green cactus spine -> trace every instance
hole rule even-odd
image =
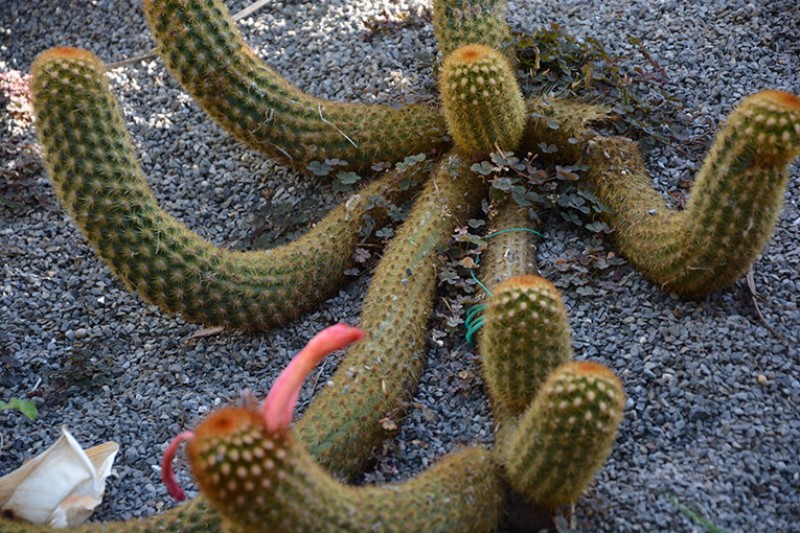
[[[532,502],[547,508],[575,502],[591,481],[609,454],[623,413],[625,398],[621,383],[611,370],[595,362],[567,362],[554,371],[543,385],[533,404],[528,408],[514,429],[506,433],[501,441],[496,444],[495,451],[512,487]]]
[[[439,251],[445,247],[457,223],[462,222],[475,210],[485,189],[481,184],[481,178],[470,171],[467,164],[452,155],[445,158],[417,200],[411,212],[388,247],[375,272],[362,309],[360,327],[368,332],[368,338],[349,350],[331,381],[318,395],[297,425],[297,436],[321,464],[346,478],[361,471],[375,448],[388,436],[380,421],[386,417],[397,417],[400,413],[400,405],[415,389],[426,360],[426,325],[432,308],[436,285],[436,268],[440,261]]]
[[[281,323],[309,309],[340,286],[349,267],[365,214],[372,211],[379,218],[383,215],[370,207],[379,195],[395,201],[405,194],[398,175],[391,174],[366,188],[330,214],[305,235],[293,243],[265,251],[227,252],[202,239],[160,208],[141,171],[121,111],[108,86],[101,63],[89,52],[73,49],[56,49],[43,53],[33,65],[33,92],[38,134],[44,149],[46,163],[58,196],[97,253],[129,289],[136,290],[143,299],[192,322],[226,325],[247,329],[261,329]],[[420,181],[427,165],[413,165],[405,177]]]
[[[271,432],[265,426],[260,412],[241,407],[230,407],[211,414],[198,428],[188,450],[192,471],[202,491],[229,523],[246,531],[403,531],[490,531],[496,528],[502,506],[502,486],[489,452],[478,448],[469,448],[445,458],[419,476],[404,483],[379,487],[352,487],[341,484],[315,462],[306,450],[289,433]]]
[[[485,322],[480,334],[479,349],[482,356],[484,376],[495,416],[500,421],[519,416],[525,411],[534,400],[541,386],[554,369],[571,358],[570,332],[566,310],[559,292],[549,281],[537,276],[526,275],[511,278],[497,285],[488,301],[484,317]]]
[[[434,0],[433,5],[434,14],[433,23],[440,51],[446,56],[459,47],[469,44],[481,44],[500,51],[505,44],[511,40],[510,28],[506,22],[505,14],[506,0]]]
[[[160,53],[172,75],[209,115],[238,140],[258,151],[302,170],[313,160],[339,159],[356,168],[369,166],[380,161],[397,161],[408,155],[427,151],[441,139],[445,132],[440,113],[426,105],[413,105],[398,109],[387,106],[331,102],[312,97],[293,86],[257,57],[242,38],[221,0],[144,0],[144,9]]]
[[[497,148],[514,151],[524,134],[526,119],[526,106],[512,69],[507,59],[499,52],[483,45],[465,45],[447,56],[444,63],[439,84],[448,131],[460,152],[471,158],[483,157]]]

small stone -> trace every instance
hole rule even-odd
[[[763,374],[759,374],[757,378],[757,380],[759,384],[763,385],[767,384],[767,377]]]
[[[80,340],[88,337],[89,333],[87,329],[85,328],[80,328],[75,331],[75,339]]]

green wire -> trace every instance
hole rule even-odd
[[[470,345],[474,345],[473,339],[474,335],[485,322],[484,317],[480,315],[486,308],[486,304],[479,304],[471,307],[467,310],[466,318],[464,323],[467,330],[466,339]],[[515,231],[526,231],[534,234],[544,239],[544,235],[537,231],[527,228],[507,228],[493,233],[485,237],[484,240],[491,238],[504,233]],[[490,298],[493,294],[476,276],[473,269],[469,268],[470,275]],[[476,266],[479,264],[480,256],[478,256],[475,262]]]

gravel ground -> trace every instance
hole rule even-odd
[[[543,271],[565,287],[577,357],[607,363],[621,376],[630,399],[614,453],[571,516],[575,529],[586,531],[689,531],[701,529],[682,514],[672,498],[731,531],[800,531],[800,348],[800,247],[800,179],[796,164],[776,234],[753,269],[764,322],[758,316],[745,282],[698,302],[667,296],[625,265],[572,282],[552,265],[557,258],[573,258],[586,253],[588,236],[551,220],[539,255]],[[12,178],[24,171],[25,155],[5,151],[0,189],[0,398],[34,397],[41,416],[32,422],[15,412],[0,412],[0,472],[7,472],[53,443],[62,423],[86,446],[116,439],[121,448],[104,502],[93,519],[124,519],[151,514],[174,505],[159,480],[157,466],[167,441],[216,406],[237,397],[242,387],[264,392],[283,366],[315,332],[336,321],[356,322],[368,275],[362,275],[316,311],[287,326],[262,334],[227,333],[194,339],[199,327],[168,316],[129,293],[109,274],[57,204],[45,174],[32,163],[29,178]],[[768,86],[800,93],[800,10],[793,0],[746,1],[511,1],[507,13],[516,28],[534,29],[555,21],[577,36],[594,36],[611,51],[633,51],[628,38],[635,35],[668,73],[670,93],[714,124],[743,96]],[[166,209],[216,244],[238,246],[268,217],[272,227],[294,234],[287,206],[315,218],[342,198],[241,147],[217,127],[178,88],[157,59],[113,70],[110,75],[153,188]],[[317,3],[274,2],[239,25],[255,49],[290,80],[317,96],[360,101],[404,101],[430,97],[435,40],[426,17],[428,2],[412,0],[333,1]],[[377,464],[366,481],[405,480],[460,443],[492,443],[492,428],[475,353],[463,340],[463,331],[438,317],[432,323],[430,363],[413,406],[398,435],[377,453]],[[85,46],[110,63],[147,51],[153,45],[140,8],[134,0],[5,0],[0,7],[0,70],[27,70],[36,53],[50,46]],[[656,185],[666,192],[693,175],[703,154],[658,147],[647,154]],[[24,125],[3,111],[3,139],[18,147],[33,142]],[[367,22],[398,21],[410,14],[405,24],[386,24],[370,33]],[[193,488],[182,464],[182,485]],[[227,2],[234,12],[249,2]],[[327,363],[320,384],[335,366]],[[448,314],[443,297],[438,311]],[[312,393],[307,386],[302,408]]]

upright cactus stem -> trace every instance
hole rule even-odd
[[[534,402],[526,411],[515,428],[496,444],[495,451],[512,487],[532,502],[547,508],[575,502],[593,479],[609,454],[622,416],[626,399],[620,380],[607,368],[595,362],[568,362],[556,369],[544,383]]]
[[[510,29],[506,21],[505,12],[506,4],[505,0],[434,0],[433,5],[434,14],[433,23],[440,51],[446,56],[459,47],[469,44],[481,44],[500,51],[511,39]]]
[[[800,154],[800,98],[789,93],[770,90],[749,96],[734,110],[716,137],[713,146],[695,180],[687,208],[679,212],[667,208],[662,198],[652,187],[641,156],[635,145],[623,139],[597,139],[590,144],[588,178],[602,202],[610,208],[609,220],[614,225],[617,242],[623,254],[647,277],[666,290],[688,295],[701,296],[729,286],[746,273],[773,233],[782,206],[789,175],[787,165]]]
[[[49,173],[62,203],[98,254],[127,287],[138,292],[143,299],[192,322],[254,330],[276,325],[307,311],[338,288],[344,279],[344,271],[351,265],[365,214],[371,213],[381,220],[386,214],[372,207],[378,196],[394,202],[411,193],[400,184],[403,177],[419,183],[428,165],[413,165],[408,172],[392,173],[372,184],[332,212],[304,236],[289,244],[266,251],[234,252],[223,250],[202,239],[160,208],[140,168],[121,111],[108,86],[100,61],[88,51],[61,48],[45,52],[34,62],[32,83],[37,127]]]
[[[513,151],[517,148],[525,129],[526,119],[526,106],[512,69],[507,59],[499,52],[483,45],[472,44],[461,47],[446,57],[440,79],[440,89],[448,131],[459,151],[467,157],[474,158],[484,157],[497,148]]]
[[[485,323],[480,334],[479,347],[482,357],[485,380],[495,416],[498,421],[520,416],[534,400],[542,384],[554,369],[571,358],[570,332],[566,310],[559,292],[549,281],[537,276],[526,275],[511,278],[501,283],[493,289],[493,294],[488,301],[484,317]]]
[[[257,57],[243,39],[221,0],[144,0],[144,9],[159,51],[172,75],[207,113],[235,138],[256,150],[301,170],[314,160],[339,159],[353,168],[368,168],[373,164],[384,161],[395,162],[407,156],[428,151],[433,146],[440,145],[445,132],[440,113],[427,105],[412,105],[397,109],[389,106],[334,102],[312,97],[292,85]]]

